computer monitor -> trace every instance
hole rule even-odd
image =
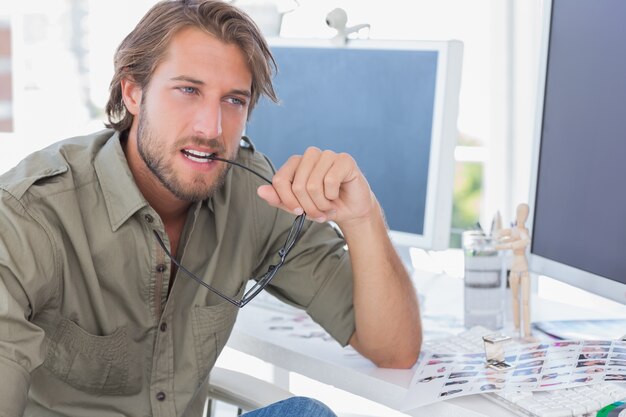
[[[532,239],[530,253],[530,267],[533,272],[553,278],[622,303],[626,303],[626,124],[626,26],[623,21],[626,14],[626,2],[619,0],[556,0],[546,2],[538,113],[531,198]]]
[[[453,192],[454,152],[457,136],[457,120],[462,58],[462,44],[458,41],[425,42],[415,41],[350,40],[346,46],[336,47],[326,40],[270,39],[270,45],[278,66],[274,84],[281,102],[277,105],[263,98],[252,113],[246,132],[259,150],[267,155],[278,168],[292,155],[301,154],[310,146],[352,154],[381,204],[395,244],[430,249],[446,249],[449,241]]]

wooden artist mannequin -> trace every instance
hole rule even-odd
[[[526,255],[526,249],[530,243],[530,239],[529,230],[524,226],[528,218],[529,208],[528,204],[521,204],[517,207],[515,224],[512,228],[499,230],[497,237],[500,242],[497,246],[498,249],[511,249],[513,254],[509,277],[509,282],[512,294],[513,308],[513,318],[516,331],[520,330],[520,311],[521,313],[521,321],[523,325],[523,337],[531,337],[530,314],[530,282],[528,268],[528,261]]]

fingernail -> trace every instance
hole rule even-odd
[[[297,208],[293,210],[293,211],[295,215],[300,215],[304,213],[304,210],[300,207]]]
[[[322,223],[326,221],[326,217],[324,216],[322,216],[315,219],[315,220],[320,223]]]

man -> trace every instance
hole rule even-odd
[[[275,173],[266,158],[247,141],[239,142],[247,119],[261,93],[276,99],[271,83],[272,57],[256,26],[239,10],[221,1],[164,1],[153,7],[120,45],[115,55],[115,73],[107,106],[110,129],[88,136],[65,140],[29,157],[0,178],[0,374],[4,378],[0,395],[0,416],[39,415],[66,416],[179,416],[209,372],[232,330],[246,283],[252,277],[272,278],[267,289],[283,300],[303,308],[343,345],[349,344],[381,367],[411,367],[420,351],[421,331],[415,291],[389,240],[380,207],[354,160],[347,155],[310,148],[301,156],[295,156]],[[313,411],[300,411],[302,398],[262,410],[263,415],[287,415],[284,407],[298,410],[298,415],[325,416],[332,414],[312,400],[304,405]],[[345,236],[345,242],[326,221],[334,220]],[[294,216],[304,214],[314,221],[294,222]],[[269,185],[261,178],[272,177]]]

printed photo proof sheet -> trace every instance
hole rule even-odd
[[[597,340],[575,341],[561,340],[520,345],[510,344],[505,347],[506,360],[512,367],[504,371],[497,371],[487,367],[484,351],[469,354],[424,352],[416,366],[416,370],[410,385],[406,403],[408,409],[445,399],[466,395],[504,390],[515,391],[531,391],[559,389],[607,381],[626,381],[626,341],[601,341]]]

